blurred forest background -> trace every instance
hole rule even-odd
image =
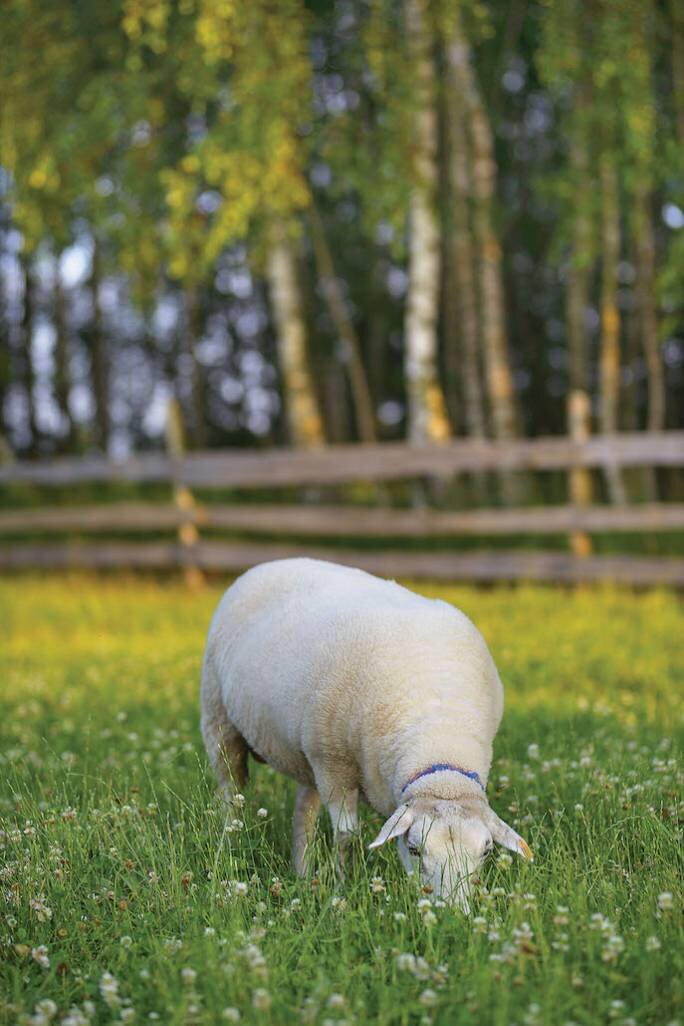
[[[191,448],[403,439],[426,443],[456,436],[496,439],[566,433],[568,398],[576,389],[590,394],[595,431],[680,427],[684,387],[684,5],[675,0],[50,0],[7,0],[2,9],[0,77],[0,432],[8,449],[22,456],[105,451],[114,457],[162,445],[167,400],[178,397]]]

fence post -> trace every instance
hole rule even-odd
[[[580,442],[586,441],[590,435],[591,416],[589,395],[583,390],[571,390],[568,400],[569,433],[572,440]],[[569,469],[569,496],[572,504],[579,507],[591,505],[592,497],[592,484],[591,471],[585,467],[574,466]],[[577,530],[570,533],[570,542],[571,550],[575,556],[582,557],[590,556],[592,549],[591,539],[585,531]]]
[[[198,541],[198,530],[194,515],[195,503],[194,497],[189,489],[175,480],[175,474],[172,469],[174,505],[188,517],[183,519],[178,528],[178,541],[185,558],[182,561],[184,578],[187,586],[194,589],[201,587],[204,583],[204,575],[193,559],[193,551]],[[172,460],[181,459],[185,453],[185,440],[181,413],[178,401],[175,397],[168,401],[165,436],[167,451]]]

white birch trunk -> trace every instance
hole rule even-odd
[[[416,183],[411,194],[409,214],[409,282],[405,322],[405,373],[408,402],[408,439],[417,443],[446,440],[451,435],[444,396],[438,375],[438,336],[437,329],[439,302],[440,264],[440,240],[438,220],[433,206],[437,180],[436,152],[437,148],[437,122],[435,106],[435,77],[424,20],[425,12],[424,0],[407,0],[406,9],[407,26],[414,58],[418,104],[415,126],[416,157],[415,162]]]

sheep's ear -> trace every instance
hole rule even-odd
[[[387,820],[384,824],[378,835],[375,839],[369,846],[370,850],[376,848],[393,839],[406,833],[409,829],[416,816],[408,804],[401,804]]]
[[[508,849],[517,853],[527,860],[532,861],[534,857],[532,852],[525,840],[521,837],[509,826],[494,813],[491,811],[491,818],[489,824],[493,839],[497,843]]]

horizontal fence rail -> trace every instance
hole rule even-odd
[[[581,467],[680,466],[684,460],[684,432],[669,431],[658,433],[624,433],[591,437],[583,441],[555,437],[498,442],[482,440],[460,440],[441,445],[415,446],[400,442],[365,445],[337,445],[317,450],[298,451],[288,449],[246,450],[194,453],[175,459],[161,453],[143,454],[116,462],[102,458],[58,459],[48,462],[19,462],[0,467],[0,484],[23,482],[54,486],[106,481],[167,482],[173,479],[176,483],[196,488],[340,484],[357,480],[397,480],[426,476],[443,477],[466,472],[533,470],[555,470]]]
[[[265,560],[306,555],[353,565],[388,576],[480,581],[522,580],[574,583],[608,580],[635,585],[684,585],[684,558],[591,554],[590,534],[684,531],[684,503],[642,503],[629,506],[594,505],[571,487],[572,504],[539,507],[456,510],[300,503],[200,503],[190,489],[303,487],[452,476],[456,473],[561,470],[575,478],[590,468],[679,467],[684,463],[684,432],[595,436],[581,439],[551,438],[499,442],[462,440],[443,445],[417,446],[401,443],[331,447],[313,451],[273,450],[233,450],[184,454],[181,444],[170,446],[169,453],[142,454],[119,462],[85,458],[0,466],[0,484],[68,486],[102,482],[163,482],[173,490],[173,502],[112,502],[92,505],[0,510],[0,570],[72,568],[182,569],[188,583],[200,581],[203,571],[238,572]],[[447,548],[449,538],[500,536],[547,536],[568,534],[573,552],[523,551],[461,551]],[[418,551],[366,544],[362,552],[307,543],[335,537],[366,539],[446,539],[443,551]],[[224,540],[198,536],[200,531],[283,537],[287,540]],[[74,536],[127,534],[126,540],[77,541]],[[174,540],[133,538],[148,533],[174,533]],[[56,540],[33,541],[46,535]]]
[[[165,504],[116,502],[110,505],[0,511],[0,533],[17,534],[63,531],[92,534],[103,531],[149,531],[172,530],[187,522],[203,528],[226,529],[255,533],[401,537],[414,538],[451,535],[562,534],[577,530],[592,532],[643,532],[684,530],[684,504],[641,504],[623,507],[601,506],[555,506],[514,509],[483,509],[448,512],[421,508],[416,510],[360,507],[275,504],[199,505],[186,509]]]
[[[660,557],[594,556],[578,559],[570,554],[549,552],[444,553],[393,551],[355,552],[280,544],[256,544],[201,541],[190,549],[176,543],[107,543],[95,545],[26,545],[0,550],[0,570],[35,568],[48,569],[105,569],[126,567],[132,569],[165,570],[190,565],[205,570],[235,573],[264,561],[301,556],[330,560],[337,563],[356,566],[385,576],[485,582],[522,580],[546,582],[580,583],[607,580],[641,586],[654,585],[684,586],[684,560]]]

